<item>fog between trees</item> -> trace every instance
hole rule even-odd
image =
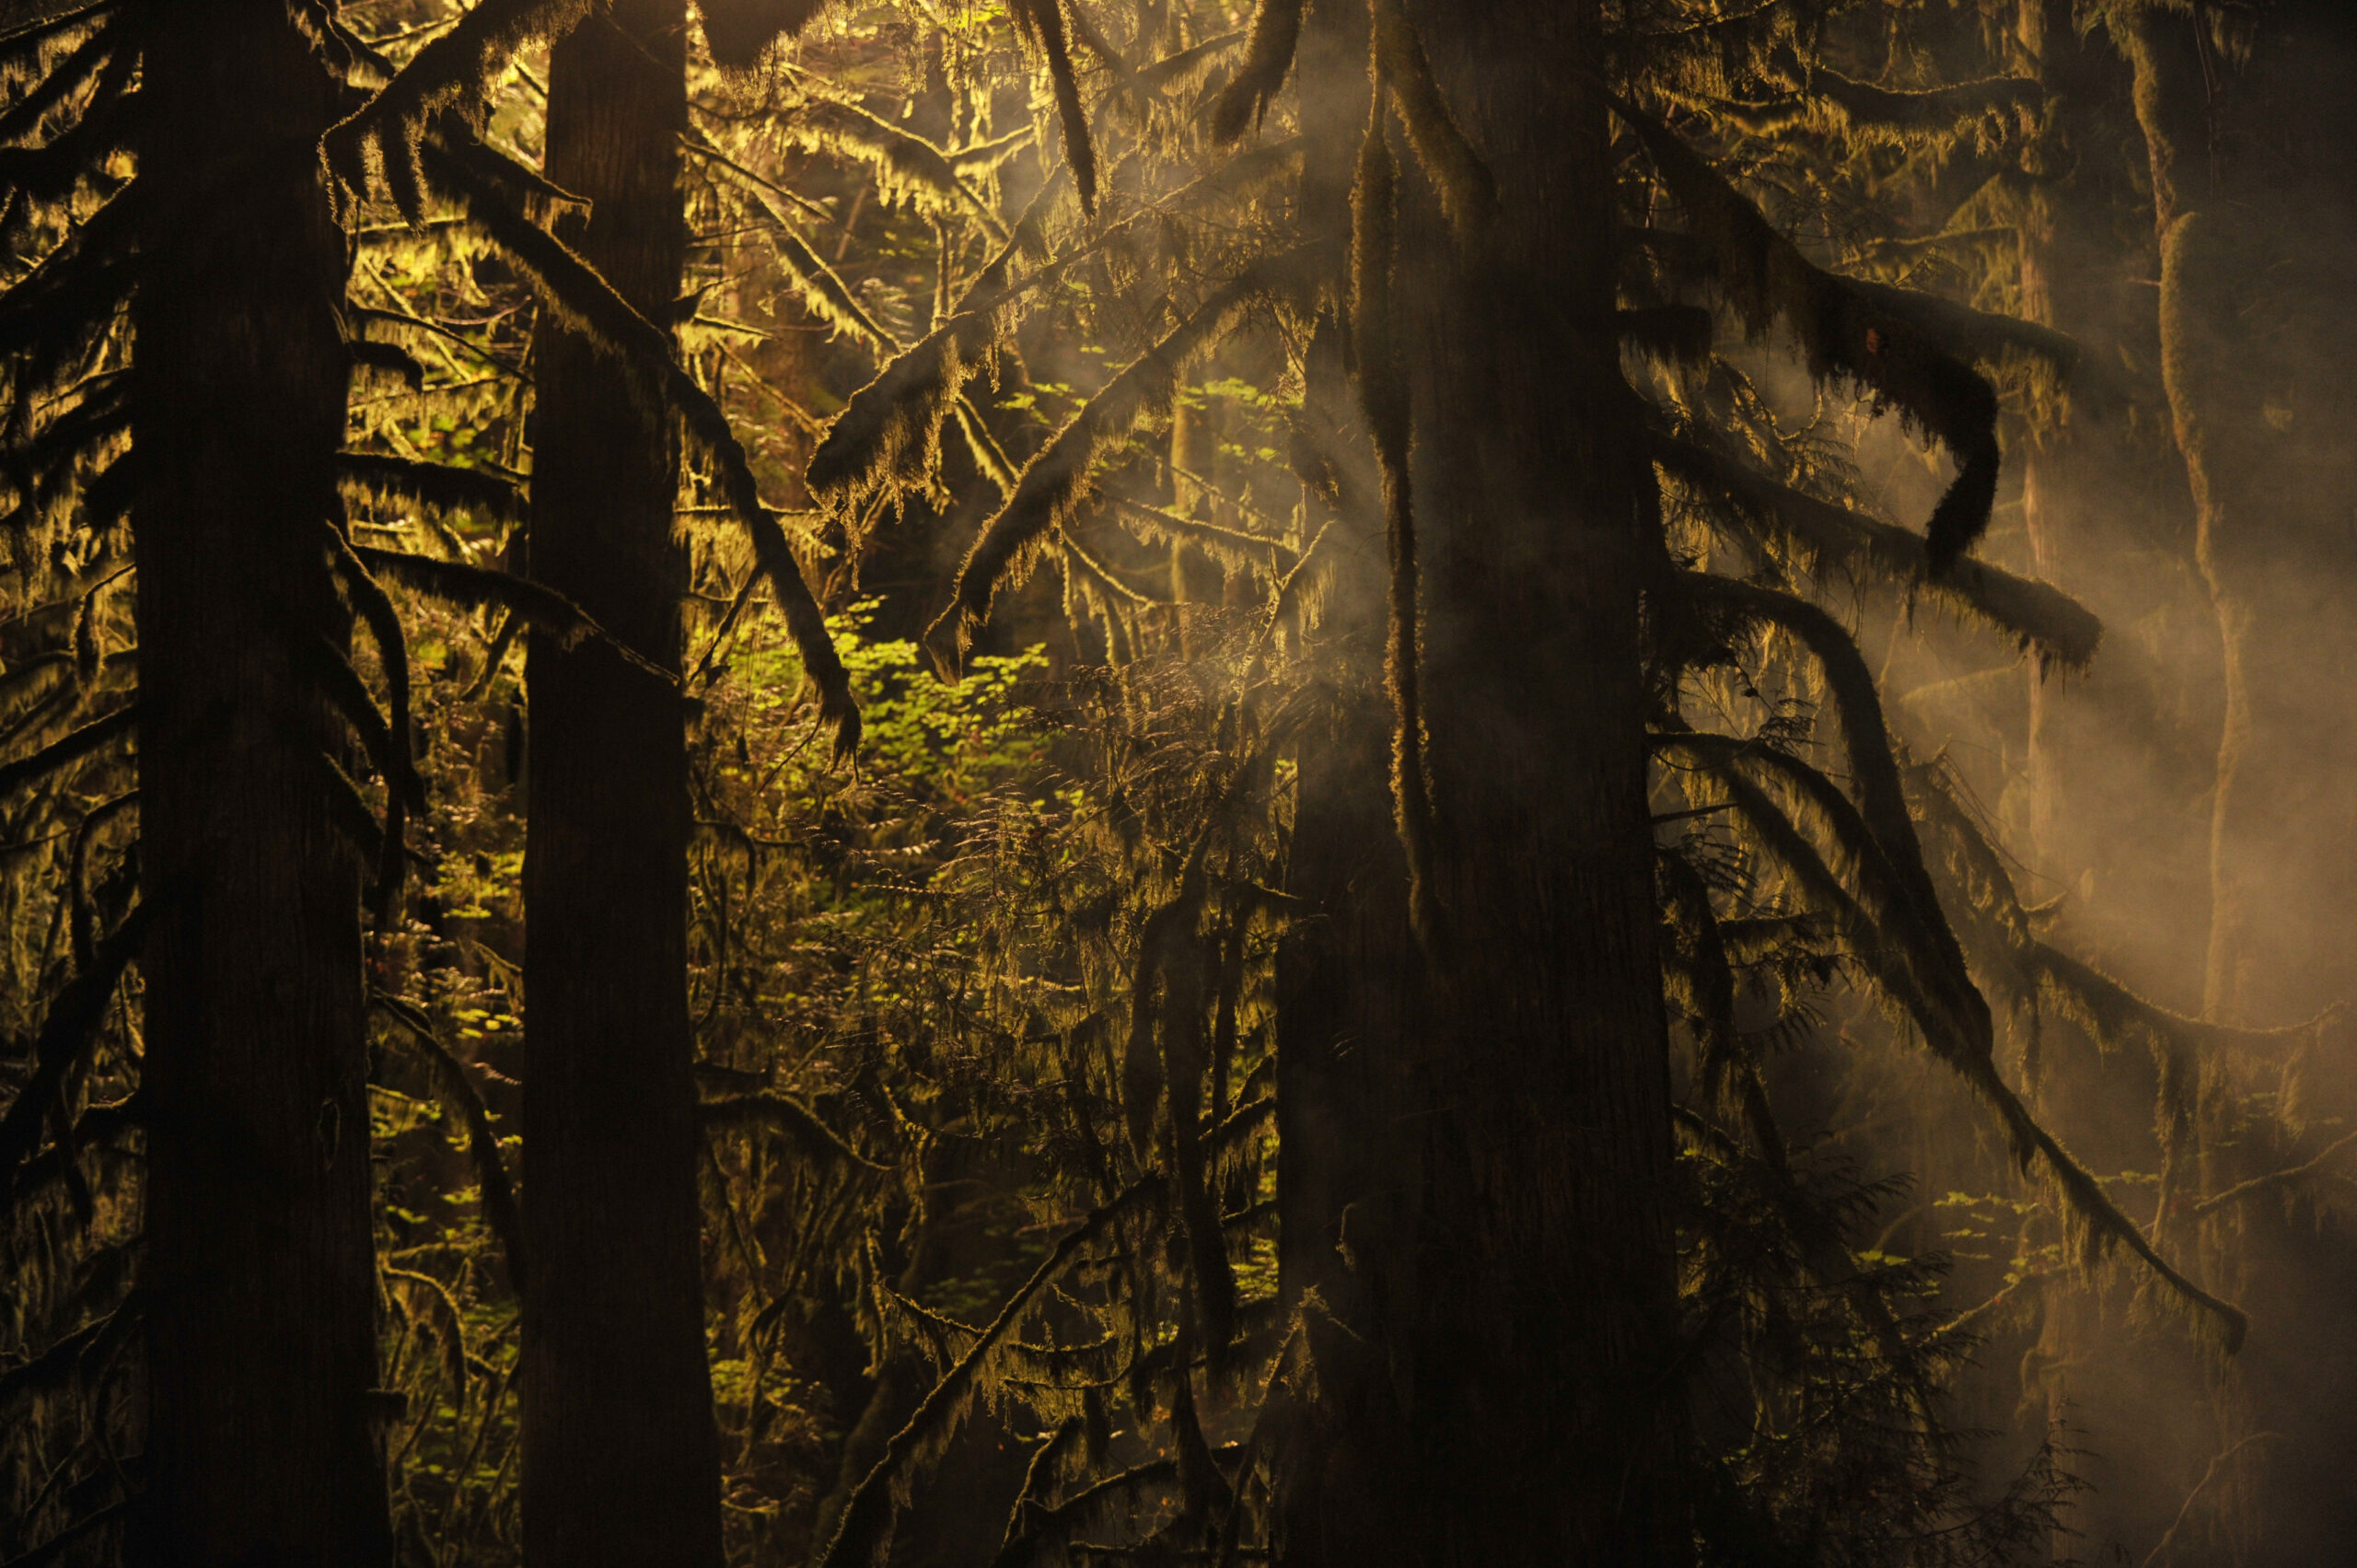
[[[2328,0],[1018,0],[987,7],[768,0],[0,0],[0,1563],[1094,1568],[1102,1563],[2281,1566],[2334,1562],[2357,1525],[2357,760],[2351,751],[2357,13]]]

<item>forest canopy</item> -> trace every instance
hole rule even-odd
[[[2357,9],[2327,0],[0,0],[0,1566],[1331,1568],[1905,1568],[2067,1562],[2307,1568],[2357,1531],[2357,1028],[2352,488],[2357,486]]]

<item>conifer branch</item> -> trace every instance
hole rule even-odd
[[[26,757],[0,765],[0,799],[130,732],[137,718],[137,703],[132,703],[93,720]]]
[[[1820,380],[1840,378],[1864,388],[1945,445],[1958,464],[1957,474],[1934,508],[1924,536],[1927,563],[1932,577],[1945,576],[1986,528],[1994,501],[2000,461],[1995,389],[1961,356],[1973,347],[1943,340],[1931,313],[1914,308],[1906,292],[1860,283],[1817,267],[1723,176],[1666,125],[1616,97],[1614,110],[1643,143],[1664,183],[1683,210],[1719,290],[1755,339],[1781,320],[1794,332],[1810,375]]]
[[[959,174],[947,152],[916,134],[885,120],[846,99],[812,96],[798,104],[779,130],[785,142],[801,149],[855,160],[868,167],[882,196],[894,201],[910,201],[938,216],[963,215],[980,226],[996,242],[1008,238],[1006,226]],[[1020,26],[1026,16],[1019,6],[1016,14]]]
[[[406,1286],[426,1301],[425,1316],[443,1353],[444,1372],[456,1392],[456,1404],[464,1407],[467,1390],[467,1361],[462,1317],[446,1284],[428,1273],[379,1263],[383,1277]]]
[[[1387,559],[1385,680],[1392,710],[1391,784],[1396,826],[1409,868],[1411,919],[1429,958],[1438,958],[1444,940],[1443,917],[1434,879],[1435,833],[1421,698],[1421,595],[1410,460],[1412,415],[1407,375],[1396,336],[1392,294],[1397,254],[1396,170],[1386,126],[1388,57],[1378,51],[1378,71],[1352,188],[1348,319],[1356,389],[1376,458]]]
[[[1012,0],[1008,10],[1019,32],[1024,33],[1039,50],[1047,66],[1063,138],[1065,157],[1085,214],[1094,216],[1097,189],[1097,156],[1067,41],[1063,0]]]
[[[1753,619],[1769,621],[1792,633],[1808,649],[1822,669],[1839,714],[1862,820],[1878,848],[1893,884],[1891,914],[1905,921],[1909,941],[1930,960],[1922,980],[1929,993],[1952,1011],[1963,1037],[1984,1043],[1993,1035],[1987,1005],[1969,979],[1961,949],[1943,912],[1924,862],[1872,673],[1846,631],[1829,613],[1804,599],[1729,578],[1690,573],[1683,579],[1702,597]],[[1985,1055],[1989,1045],[1978,1042],[1975,1049]]]
[[[1615,331],[1621,344],[1666,363],[1694,366],[1705,365],[1710,359],[1714,339],[1714,322],[1712,313],[1701,306],[1666,304],[1620,309],[1615,316]]]
[[[1914,142],[1950,134],[1998,113],[2032,107],[2044,101],[2044,90],[2036,80],[2014,77],[1993,77],[1920,90],[1901,90],[1876,87],[1820,67],[1808,72],[1806,92],[1830,108],[1845,129],[1879,132],[1901,142]]]
[[[1480,233],[1497,216],[1498,203],[1494,177],[1463,134],[1432,76],[1422,39],[1400,0],[1372,0],[1375,65],[1382,85],[1387,87],[1420,160],[1440,192],[1446,216],[1461,238]]]
[[[1305,0],[1260,0],[1252,16],[1245,55],[1213,103],[1211,122],[1213,140],[1225,145],[1239,139],[1248,125],[1258,126],[1290,71],[1297,50]]]
[[[426,373],[424,365],[405,349],[397,344],[363,338],[353,338],[346,343],[354,367],[370,368],[398,376],[412,393],[422,393],[425,387]]]
[[[1093,1212],[1061,1238],[1028,1280],[1012,1295],[990,1325],[925,1397],[845,1504],[836,1532],[819,1562],[819,1568],[874,1568],[885,1541],[896,1490],[908,1485],[907,1470],[925,1453],[938,1451],[970,1400],[986,1359],[1007,1339],[1043,1289],[1064,1271],[1082,1249],[1132,1212],[1158,1201],[1165,1191],[1161,1178],[1148,1176]]]
[[[714,64],[725,72],[749,71],[759,64],[767,47],[778,39],[795,37],[822,8],[826,0],[698,0],[697,9],[701,17],[707,47]]]
[[[354,551],[345,532],[339,527],[329,529],[338,566],[350,596],[377,647],[389,695],[390,733],[406,766],[414,772],[414,757],[411,754],[412,719],[411,675],[405,633],[391,600]],[[393,932],[407,867],[405,800],[402,789],[388,787],[377,884],[371,899],[378,936],[388,936]]]
[[[960,569],[952,600],[926,633],[926,642],[950,668],[988,619],[997,590],[1020,577],[1045,540],[1072,519],[1086,492],[1095,466],[1104,453],[1131,436],[1138,422],[1170,406],[1186,366],[1222,339],[1248,307],[1291,283],[1299,266],[1298,251],[1272,261],[1255,264],[1213,293],[1191,313],[1106,385],[1025,466],[1013,494],[982,530]]]
[[[295,633],[291,645],[296,662],[318,682],[320,693],[351,727],[390,792],[401,794],[405,807],[422,813],[427,808],[424,782],[410,755],[406,737],[396,737],[349,656],[315,630]]]
[[[57,34],[83,25],[116,8],[118,0],[93,0],[90,4],[76,5],[71,0],[12,0],[0,9],[0,64],[36,52]]]
[[[447,31],[430,41],[359,108],[327,132],[321,142],[322,158],[343,190],[354,198],[366,194],[368,164],[373,154],[406,218],[420,217],[423,206],[401,196],[423,188],[421,148],[430,122],[447,109],[455,109],[467,125],[479,131],[486,120],[491,79],[521,47],[538,38],[562,36],[592,9],[591,0],[480,0]]]
[[[97,29],[43,74],[36,84],[4,112],[0,112],[0,143],[14,143],[37,133],[49,113],[62,104],[103,67],[120,42],[116,25]]]
[[[416,591],[457,604],[502,606],[568,651],[592,637],[609,645],[626,661],[666,683],[677,685],[679,677],[607,631],[571,599],[546,586],[496,569],[413,553],[361,546],[354,552],[371,570]]]
[[[776,1091],[765,1090],[702,1100],[697,1107],[698,1121],[707,1132],[761,1126],[784,1134],[815,1160],[847,1164],[878,1174],[892,1169],[862,1155],[802,1101]]]
[[[528,513],[528,502],[517,484],[483,470],[375,453],[346,451],[336,455],[338,477],[346,493],[368,501],[402,503],[439,512],[466,512],[504,522],[521,522]]]
[[[2047,583],[1971,559],[1962,559],[1945,575],[1933,579],[1923,537],[1792,488],[1693,442],[1661,436],[1654,443],[1654,459],[1670,475],[1721,505],[1707,513],[1714,523],[1724,521],[1724,507],[1749,528],[1751,543],[1767,532],[1801,544],[1820,572],[1829,566],[1873,575],[1899,587],[1923,584],[1933,598],[2016,637],[2070,668],[2084,668],[2096,654],[2103,630],[2100,621],[2075,599]]]
[[[509,203],[483,166],[493,156],[478,145],[453,149],[433,141],[425,145],[426,166],[436,180],[463,196],[469,210],[533,282],[546,303],[595,344],[616,358],[644,396],[675,409],[690,439],[712,459],[724,499],[746,527],[807,673],[819,691],[821,715],[834,729],[836,756],[848,757],[856,750],[862,723],[847,674],[818,604],[774,514],[762,502],[749,460],[724,412],[675,358],[668,335],[636,310],[590,264],[554,236],[532,224]]]
[[[1279,540],[1188,517],[1126,495],[1109,494],[1106,498],[1114,508],[1140,525],[1134,529],[1148,540],[1195,546],[1225,565],[1255,567],[1279,573],[1290,570],[1298,558],[1294,551]]]
[[[2040,1164],[2053,1182],[2066,1215],[2083,1228],[2087,1260],[2117,1246],[2135,1255],[2177,1300],[2214,1329],[2226,1354],[2238,1351],[2248,1327],[2242,1310],[2200,1288],[2163,1258],[2140,1228],[2119,1209],[2096,1180],[2030,1112],[1995,1068],[1988,1033],[1968,1032],[1973,1020],[1933,1001],[1919,982],[1925,958],[1936,969],[1944,954],[1912,952],[1905,936],[1894,944],[1852,897],[1799,829],[1739,767],[1768,754],[1759,745],[1722,737],[1662,737],[1665,746],[1687,751],[1713,771],[1768,854],[1784,867],[1812,901],[1830,912],[1849,947],[1881,991],[1904,1009],[1934,1055],[1950,1066],[1993,1110],[2021,1168]],[[1977,1017],[1985,1031],[1987,1012],[1983,1002]]]
[[[2357,1142],[2357,1130],[2332,1141],[2311,1158],[2297,1165],[2243,1181],[2193,1205],[2188,1212],[2188,1219],[2199,1221],[2265,1193],[2289,1187],[2323,1168],[2327,1163]]]

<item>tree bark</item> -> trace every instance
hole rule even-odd
[[[1435,0],[1414,6],[1437,84],[1498,183],[1496,233],[1462,249],[1427,203],[1402,211],[1404,340],[1418,436],[1413,467],[1419,532],[1428,550],[1424,667],[1446,1013],[1419,1064],[1427,1149],[1416,1261],[1414,1422],[1432,1563],[1671,1563],[1686,1550],[1674,1472],[1675,1393],[1665,1385],[1675,1307],[1666,1027],[1661,993],[1641,665],[1640,593],[1660,545],[1648,538],[1651,483],[1615,337],[1615,256],[1599,6]]]
[[[133,308],[134,440],[144,484],[133,510],[141,656],[140,848],[143,895],[157,912],[144,960],[147,1153],[143,1290],[148,1342],[147,1482],[131,1528],[131,1557],[147,1564],[384,1564],[390,1561],[389,1510],[372,1393],[377,1364],[358,857],[333,824],[327,759],[351,750],[317,669],[349,646],[349,621],[329,564],[349,363],[339,323],[346,253],[318,171],[317,139],[336,116],[332,87],[281,0],[227,0],[209,6],[157,6],[146,21],[138,185],[156,215]]]
[[[704,1333],[692,1037],[685,983],[689,806],[679,692],[595,641],[566,650],[535,632],[528,652],[530,738],[526,874],[528,994],[523,1210],[528,1265],[522,1369],[524,1548],[538,1568],[710,1568],[722,1561],[719,1459]],[[583,337],[545,318],[537,334],[530,560],[534,576],[574,599],[618,638],[668,670],[679,669],[683,557],[674,529],[680,450],[674,420],[635,397],[614,364]],[[559,229],[643,315],[668,325],[681,283],[685,245],[677,141],[686,123],[684,7],[680,0],[623,0],[595,12],[552,51],[545,171],[594,205]]]
[[[1426,1004],[1394,994],[1407,923],[1402,865],[1364,846],[1369,813],[1344,722],[1331,769],[1302,764],[1295,889],[1323,912],[1281,984],[1282,1097],[1314,1092],[1283,1110],[1287,1267],[1325,1292],[1344,1252],[1352,1321],[1378,1385],[1349,1395],[1304,1477],[1329,1491],[1318,1516],[1288,1519],[1286,1556],[1308,1562],[1372,1554],[1436,1565],[1536,1562],[1664,1565],[1691,1555],[1677,1475],[1678,1396],[1667,1376],[1675,1303],[1666,1028],[1659,976],[1642,680],[1641,591],[1655,552],[1633,399],[1620,373],[1599,9],[1594,5],[1433,3],[1411,6],[1439,88],[1496,181],[1501,216],[1469,240],[1451,231],[1431,190],[1411,175],[1402,187],[1396,298],[1415,438],[1411,485],[1424,576],[1422,666],[1438,911]],[[1313,123],[1365,102],[1318,69],[1306,35],[1303,99]]]

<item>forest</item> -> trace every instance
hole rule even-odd
[[[2357,6],[2281,0],[0,0],[0,1568],[2322,1568],[2357,1559]]]

